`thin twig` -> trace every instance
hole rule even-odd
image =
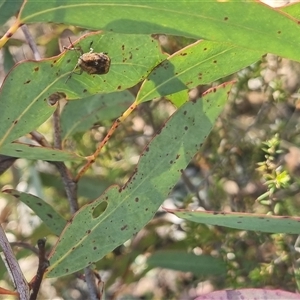
[[[37,60],[41,60],[41,56],[39,52],[36,44],[31,34],[30,33],[28,28],[27,25],[22,25],[21,28],[28,43],[28,44],[32,51],[35,59]]]
[[[62,178],[65,190],[70,207],[71,213],[74,214],[79,208],[77,198],[77,184],[74,180],[70,172],[66,166],[63,162],[53,162],[53,163],[57,168]]]
[[[85,276],[85,280],[88,287],[89,292],[90,296],[90,300],[99,300],[101,299],[99,293],[99,292],[96,285],[94,272],[93,271],[90,267],[86,267],[84,270]]]
[[[28,243],[22,242],[12,242],[10,243],[11,247],[22,247],[22,248],[30,250],[37,255],[38,255],[39,252],[38,251],[35,247]]]
[[[57,106],[57,107],[53,115],[53,119],[54,137],[54,148],[58,149],[62,149],[62,141],[61,134],[60,117],[60,106],[58,101]]]
[[[12,279],[18,292],[20,296],[20,300],[28,300],[29,298],[29,287],[27,282],[23,274],[17,261],[7,238],[3,229],[1,225],[0,226],[0,245],[2,249],[5,256],[5,258],[11,274],[13,278]]]
[[[44,136],[40,133],[36,131],[32,131],[31,133],[30,131],[30,134],[34,140],[40,144],[40,145],[44,147],[48,147],[51,148],[51,146]]]
[[[71,174],[64,163],[62,162],[48,162],[50,163],[54,165],[55,165],[61,176],[69,203],[71,212],[73,214],[78,210],[77,193],[77,184],[75,183],[73,178]],[[35,131],[31,132],[32,137],[41,145],[45,147],[50,147],[49,143],[46,140],[41,134]]]
[[[109,140],[110,139],[112,135],[118,127],[120,123],[124,121],[131,113],[132,111],[136,109],[138,103],[134,102],[119,118],[117,118],[102,141],[98,144],[96,151],[90,156],[86,157],[87,158],[87,162],[78,173],[75,179],[75,182],[78,182],[81,177],[82,177],[95,161],[97,157],[100,153],[102,149]]]
[[[71,174],[63,162],[48,162],[55,165],[61,176],[63,181],[64,186],[70,206],[71,212],[73,214],[78,210],[77,195],[77,184],[75,183],[73,178]],[[44,137],[43,135],[36,131],[32,131],[31,136],[41,145],[45,147],[51,147],[51,146]],[[55,140],[56,140],[54,147],[59,146],[59,141],[61,140],[60,127],[60,126],[56,124],[56,126],[54,123],[54,127],[56,127],[54,139]],[[55,123],[60,121],[57,118],[56,119]]]
[[[97,281],[97,290],[99,294],[99,299],[101,300],[104,292],[104,282],[103,282],[101,277],[99,273],[95,271],[94,270],[94,275]]]
[[[71,213],[74,214],[79,208],[77,198],[77,184],[74,180],[72,175],[66,166],[63,162],[50,162],[55,165],[61,176],[64,186],[65,191],[67,195],[67,198],[69,202]],[[54,148],[61,149],[62,147],[61,136],[59,104],[53,116],[54,138]],[[61,93],[54,93],[49,97],[52,104],[57,102],[65,96]]]
[[[39,262],[36,277],[35,275],[35,279],[32,285],[32,291],[30,296],[30,300],[36,300],[40,287],[43,277],[45,271],[49,265],[49,262],[47,258],[46,259],[45,245],[46,239],[39,239],[37,243],[39,251]]]

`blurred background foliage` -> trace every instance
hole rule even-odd
[[[266,55],[262,60],[227,78],[223,78],[222,82],[233,79],[237,81],[232,91],[230,99],[200,153],[196,155],[163,205],[168,208],[198,209],[202,207],[207,210],[241,212],[296,216],[300,215],[300,182],[299,93],[300,64],[272,55]],[[152,221],[133,238],[109,254],[95,265],[105,285],[107,299],[192,299],[201,294],[226,288],[244,288],[249,287],[282,289],[295,292],[299,284],[295,267],[299,256],[294,249],[296,237],[291,235],[240,231],[216,226],[207,226],[182,220],[160,209]],[[112,184],[124,184],[132,173],[143,149],[175,109],[167,99],[159,99],[150,102],[142,103],[118,129],[88,173],[79,181],[78,192],[80,206],[95,199]],[[46,236],[48,250],[57,241],[30,209],[9,195],[1,194],[0,203],[0,221],[10,240],[18,242],[13,247],[28,281],[36,274],[37,258],[29,248],[36,244],[37,239]],[[0,185],[5,188],[14,188],[37,195],[49,203],[67,219],[71,216],[61,179],[55,168],[47,162],[18,159],[11,168],[0,177]],[[153,254],[163,250],[182,250],[197,254],[206,254],[222,259],[226,264],[227,272],[217,276],[199,275],[162,268],[156,268],[147,264],[147,259]],[[60,53],[62,45],[69,45],[68,36],[73,40],[84,34],[80,29],[61,25],[39,25],[29,26],[43,57],[51,57]],[[78,273],[61,278],[45,280],[42,285],[40,299],[88,299],[87,287],[82,279],[82,274]],[[89,131],[76,133],[65,141],[65,147],[83,155],[93,153],[96,144],[105,136],[113,120],[96,123]],[[22,34],[18,32],[3,49],[1,59],[1,81],[16,61],[33,58]],[[193,42],[187,38],[160,35],[156,36],[164,52],[171,54]],[[4,265],[0,262],[0,286],[13,289]],[[51,143],[53,137],[52,120],[50,120],[38,129]],[[209,86],[200,86],[188,92],[191,99],[199,97]],[[78,171],[75,163],[65,162],[72,172]],[[129,91],[135,96],[138,88],[134,87]]]

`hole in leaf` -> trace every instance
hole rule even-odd
[[[103,201],[97,206],[96,206],[92,213],[92,217],[94,218],[98,218],[100,215],[104,213],[108,205],[107,201]]]

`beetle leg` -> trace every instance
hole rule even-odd
[[[66,84],[67,82],[70,78],[71,78],[73,74],[81,75],[83,72],[83,70],[81,69],[78,70],[78,73],[74,71],[79,68],[79,66],[77,63],[74,68],[70,73],[65,82]]]

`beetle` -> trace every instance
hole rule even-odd
[[[80,55],[78,59],[77,63],[67,79],[66,82],[70,79],[73,73],[75,73],[76,69],[80,69],[78,74],[80,75],[84,72],[85,72],[91,75],[94,74],[102,75],[108,73],[110,68],[111,60],[107,53],[96,53],[93,48],[91,48],[93,42],[91,42],[90,47],[90,51],[86,53],[85,54],[80,46],[76,47],[75,48],[70,39],[70,42],[72,46],[71,48],[65,46],[63,47],[66,51],[67,50],[79,51]]]

